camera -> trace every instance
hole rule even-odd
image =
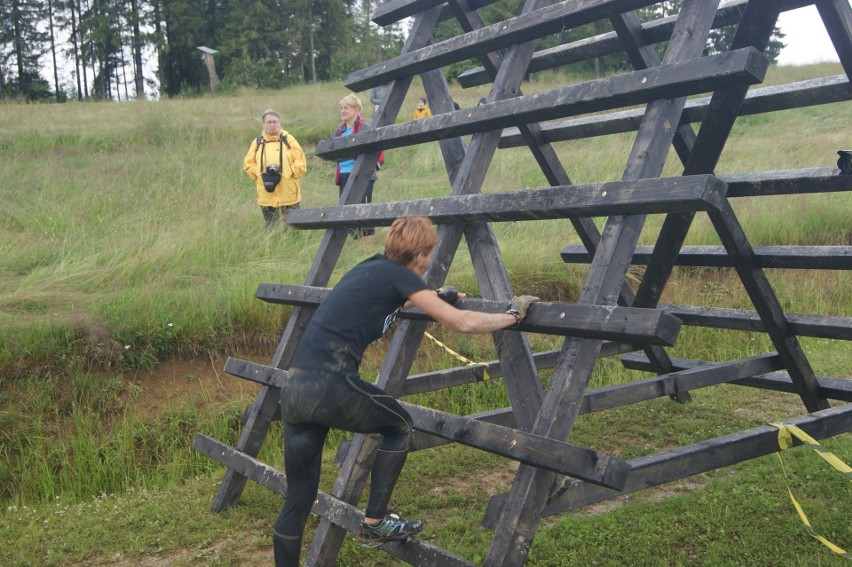
[[[281,169],[279,164],[274,164],[272,165],[268,165],[266,168],[266,173],[270,173],[279,174]]]

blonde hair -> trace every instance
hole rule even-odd
[[[430,219],[422,217],[404,217],[396,219],[392,224],[386,240],[384,254],[388,259],[406,267],[417,255],[424,255],[430,253],[436,244],[438,237],[434,226]]]
[[[362,104],[360,98],[356,95],[354,93],[350,93],[342,98],[339,103],[341,105],[345,105],[354,108],[359,112],[360,112],[362,108]]]

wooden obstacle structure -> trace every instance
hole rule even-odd
[[[321,141],[315,153],[326,160],[357,154],[354,170],[336,207],[291,211],[289,226],[326,231],[304,286],[261,284],[256,293],[261,300],[295,306],[269,366],[229,358],[225,371],[262,384],[255,403],[248,408],[242,434],[235,449],[199,433],[193,446],[228,467],[212,508],[218,512],[236,504],[248,478],[284,495],[287,481],[281,472],[255,459],[272,420],[277,419],[278,388],[303,330],[323,296],[351,228],[387,226],[400,215],[426,215],[439,226],[439,242],[426,280],[435,287],[442,286],[464,235],[482,298],[460,300],[460,308],[502,312],[513,292],[491,223],[565,218],[583,243],[553,251],[567,262],[591,264],[578,304],[536,303],[521,326],[492,334],[499,360],[414,376],[408,374],[429,321],[422,312],[403,313],[391,338],[376,384],[398,397],[471,383],[489,376],[504,376],[511,407],[463,417],[409,404],[416,428],[415,451],[455,441],[520,462],[511,491],[491,498],[482,524],[495,532],[484,565],[514,567],[523,564],[541,518],[778,451],[778,430],[768,425],[627,461],[569,443],[577,415],[668,396],[683,403],[693,390],[724,383],[792,393],[802,399],[806,413],[789,421],[818,440],[852,431],[852,380],[815,375],[798,336],[852,340],[852,317],[784,313],[764,269],[852,270],[852,246],[752,247],[730,203],[735,198],[852,190],[852,177],[831,166],[719,176],[713,174],[737,116],[852,99],[852,12],[848,0],[733,0],[684,0],[679,15],[641,24],[634,11],[655,3],[644,0],[527,1],[517,17],[486,27],[476,11],[494,0],[389,0],[376,11],[374,21],[383,26],[414,17],[402,55],[350,74],[345,86],[356,92],[387,83],[389,87],[369,132]],[[761,82],[768,63],[763,54],[780,11],[816,4],[846,74],[774,87],[749,88]],[[373,436],[356,435],[347,445],[332,494],[320,494],[312,510],[322,517],[305,564],[334,566],[346,531],[356,531],[361,517],[356,507],[365,487],[370,458],[377,445]],[[360,204],[381,151],[438,140],[452,189],[447,197],[401,202]],[[695,305],[662,305],[659,300],[675,266],[712,266],[733,268],[754,306],[754,311]],[[574,185],[551,145],[558,141],[635,131],[635,138],[620,181]],[[767,334],[776,351],[738,360],[712,361],[672,359],[664,348],[675,343],[682,325]],[[617,52],[626,53],[635,71],[525,96],[520,87],[527,74]],[[550,187],[483,194],[481,188],[497,149],[527,145]],[[455,110],[441,67],[475,56],[483,65],[459,76],[463,87],[491,83],[486,105]],[[470,562],[422,540],[384,545],[383,550],[413,565],[471,566]],[[626,367],[653,372],[653,377],[602,389],[586,388],[599,358],[619,356]],[[536,52],[539,38],[601,20],[611,22],[613,32]],[[431,118],[395,124],[413,76],[420,75],[433,113]],[[698,212],[708,215],[721,246],[682,246]],[[734,25],[737,31],[729,52],[702,55],[711,29]],[[653,248],[636,245],[647,214],[666,215]],[[533,353],[526,332],[565,336],[560,350]],[[434,27],[445,18],[456,18],[464,33],[436,43]],[[684,166],[681,177],[660,177],[671,146]],[[645,266],[635,292],[626,281],[631,263]],[[553,372],[545,389],[537,372],[544,367]],[[653,46],[667,41],[662,60]],[[591,217],[607,217],[602,231]]]

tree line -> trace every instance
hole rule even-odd
[[[209,89],[210,79],[199,46],[216,50],[215,67],[223,87],[282,88],[290,84],[343,79],[351,72],[398,55],[406,38],[401,25],[380,28],[370,22],[374,10],[383,0],[89,0],[0,0],[0,19],[8,23],[0,31],[0,99],[39,100],[115,100],[144,99],[153,94],[171,96],[201,92]],[[612,30],[604,20],[563,32],[540,42],[540,49]],[[504,0],[479,10],[486,25],[519,14],[524,0]],[[622,53],[580,64],[599,74],[626,69],[630,64]],[[669,0],[638,11],[643,22],[677,12],[682,0]],[[708,45],[709,52],[725,50],[732,40],[734,27],[715,31]],[[436,40],[456,35],[462,31],[455,21],[446,21],[436,29]],[[767,54],[772,60],[781,52],[783,35],[776,29]],[[480,64],[472,59],[449,67],[446,71],[451,80],[466,68]]]

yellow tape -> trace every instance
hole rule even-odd
[[[814,531],[806,514],[794,496],[790,487],[789,481],[782,457],[780,452],[790,448],[793,444],[792,437],[796,437],[809,446],[822,458],[847,477],[852,479],[852,468],[822,446],[815,440],[797,426],[777,422],[770,424],[779,429],[778,440],[780,451],[776,454],[780,462],[790,498],[800,518],[809,534],[835,553],[847,559],[852,559],[852,555]]]
[[[425,336],[431,340],[440,347],[467,366],[471,367],[482,366],[483,370],[483,382],[490,378],[488,374],[486,363],[478,363],[467,358],[451,349],[446,345],[438,340],[428,332],[424,332]]]

